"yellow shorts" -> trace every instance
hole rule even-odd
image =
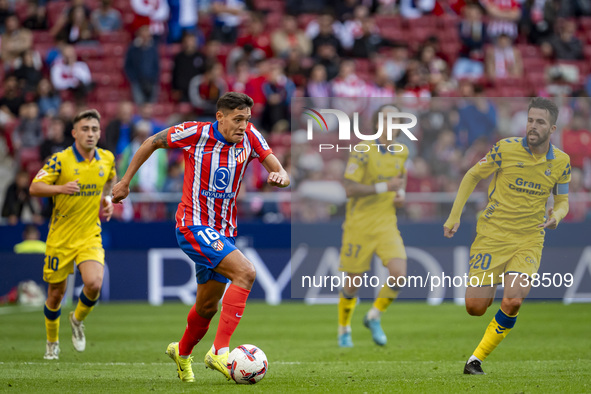
[[[485,237],[477,236],[471,247],[470,254],[470,263],[469,278],[478,277],[478,282],[475,278],[471,282],[474,286],[477,282],[479,286],[488,286],[501,284],[502,278],[506,273],[524,273],[531,277],[533,274],[538,272],[543,248],[543,243],[538,240],[530,241],[525,240],[519,243],[505,243]]]
[[[403,241],[395,222],[386,227],[382,226],[373,233],[363,233],[356,228],[350,227],[344,229],[343,234],[339,270],[351,273],[363,273],[369,271],[371,267],[371,263],[374,253],[380,258],[385,267],[391,259],[398,258],[406,260],[407,257]]]
[[[58,283],[64,281],[68,276],[74,272],[74,263],[77,265],[85,261],[97,261],[104,266],[105,253],[102,244],[101,236],[93,237],[76,249],[64,248],[58,249],[47,246],[46,253],[45,262],[43,270],[43,280],[49,283]]]

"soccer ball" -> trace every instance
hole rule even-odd
[[[248,344],[244,344],[235,348],[228,356],[228,367],[230,375],[235,382],[239,384],[254,384],[263,379],[268,369],[268,365],[267,358],[264,352],[256,346]]]

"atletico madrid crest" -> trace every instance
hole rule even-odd
[[[245,148],[239,148],[235,150],[235,156],[236,160],[238,163],[242,163],[246,160],[247,154]]]
[[[223,242],[220,240],[216,240],[218,241],[213,242],[211,246],[217,251],[219,251],[223,250],[224,246]]]

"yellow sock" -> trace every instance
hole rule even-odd
[[[507,335],[514,326],[518,315],[509,316],[500,309],[499,310],[488,326],[482,339],[475,351],[474,351],[473,355],[483,362],[490,354]]]
[[[79,321],[83,321],[92,310],[94,306],[98,300],[98,295],[95,300],[91,300],[85,295],[83,289],[80,294],[78,303],[74,313],[74,317]]]
[[[388,307],[397,297],[399,293],[399,290],[395,290],[387,286],[383,286],[379,292],[378,295],[373,304],[373,308],[374,307],[381,312],[385,312]]]
[[[59,330],[61,310],[61,305],[56,309],[51,309],[45,304],[44,308],[45,322],[47,341],[52,342],[57,342],[59,339]]]
[[[338,320],[340,326],[347,327],[351,325],[352,316],[357,302],[357,297],[346,297],[343,292],[341,292],[338,307]]]

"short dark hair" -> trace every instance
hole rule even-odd
[[[217,104],[217,110],[225,113],[227,110],[232,111],[235,109],[241,110],[247,108],[252,108],[254,102],[252,98],[247,95],[243,93],[233,92],[227,92],[218,99]]]
[[[550,118],[550,122],[552,126],[556,124],[558,116],[559,110],[556,104],[551,100],[546,98],[540,97],[534,97],[530,102],[528,108],[528,114],[531,108],[543,109],[549,112]]]
[[[99,113],[96,109],[90,109],[80,112],[73,120],[73,125],[76,125],[80,120],[87,119],[96,119],[99,123],[100,125],[100,121],[101,117]]]

